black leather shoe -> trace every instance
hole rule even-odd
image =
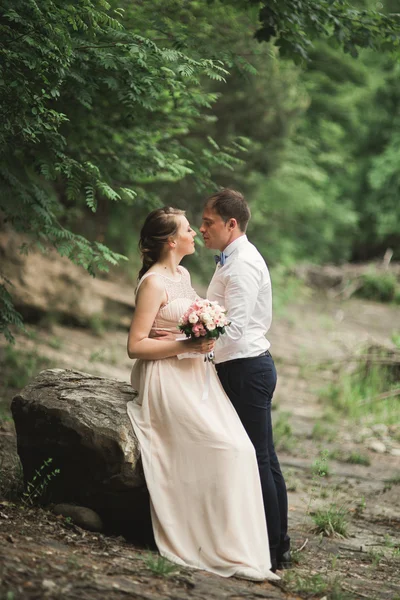
[[[281,570],[285,569],[289,569],[293,567],[293,564],[291,556],[290,550],[288,550],[281,555],[280,555],[277,561],[277,568]]]

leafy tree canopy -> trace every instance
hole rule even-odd
[[[250,34],[260,40],[272,40],[282,55],[309,59],[313,38],[327,36],[353,55],[361,47],[397,49],[399,42],[399,16],[354,9],[345,1],[275,0],[260,3],[249,0],[179,1],[79,0],[71,4],[56,0],[3,0],[0,10],[0,210],[8,226],[31,235],[32,240],[43,250],[50,246],[92,273],[117,263],[123,256],[109,249],[101,239],[89,239],[76,228],[77,220],[88,210],[95,212],[99,205],[128,206],[147,210],[159,202],[161,187],[191,176],[198,186],[213,186],[213,172],[238,168],[247,143],[241,129],[236,128],[216,142],[210,134],[215,133],[213,109],[231,69],[247,78],[256,72],[248,55],[259,53],[240,37]],[[0,287],[0,330],[11,340],[10,324],[20,321],[12,306],[9,283],[3,278]],[[369,181],[376,186],[377,177],[372,168]],[[289,101],[281,114],[291,112]],[[262,135],[257,145],[262,153]],[[254,125],[249,131],[251,136],[257,129]]]
[[[261,5],[259,16],[261,25],[255,34],[259,41],[273,41],[280,49],[281,56],[289,56],[295,58],[309,60],[313,39],[328,38],[356,58],[360,48],[364,48],[389,50],[398,49],[400,45],[400,15],[395,13],[388,14],[365,8],[358,9],[351,3],[346,0],[270,0],[259,2],[255,0],[247,0],[250,5]]]

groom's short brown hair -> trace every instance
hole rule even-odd
[[[241,231],[245,232],[251,216],[250,209],[243,195],[239,192],[229,188],[225,188],[207,198],[205,205],[213,210],[223,219],[225,223],[231,218],[235,218]]]

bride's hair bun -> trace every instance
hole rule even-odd
[[[138,280],[147,272],[149,268],[159,260],[162,251],[169,238],[177,233],[179,223],[176,217],[186,213],[182,210],[166,206],[161,208],[153,210],[147,217],[140,232],[139,247],[142,259],[142,267],[139,272]]]

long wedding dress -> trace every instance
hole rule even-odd
[[[270,571],[271,563],[260,481],[254,448],[235,410],[223,390],[212,364],[204,362],[204,355],[181,358],[174,357],[155,360],[136,360],[132,369],[131,384],[139,392],[137,399],[128,403],[128,413],[135,433],[139,441],[145,477],[151,500],[151,514],[155,540],[161,555],[173,562],[185,567],[205,570],[224,577],[237,576],[255,580],[275,580],[280,578]],[[149,275],[163,277],[169,302],[160,308],[153,326],[156,330],[166,330],[181,335],[177,327],[180,318],[197,296],[191,285],[188,271],[179,266],[181,278],[178,283],[157,273],[145,273],[139,284]],[[210,369],[208,399],[203,398],[207,369]]]

